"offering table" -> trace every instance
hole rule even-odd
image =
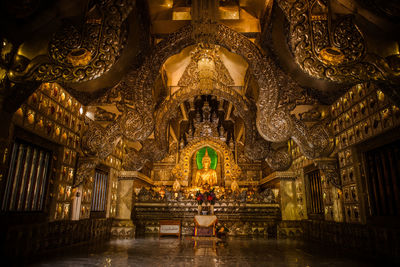
[[[194,219],[195,223],[194,235],[197,236],[215,236],[215,227],[217,223],[217,217],[214,215],[196,215]]]

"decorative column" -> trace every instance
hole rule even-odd
[[[118,198],[117,205],[117,211],[116,218],[120,220],[130,220],[131,218],[131,214],[133,205],[133,187],[134,179],[127,178],[123,177],[119,177],[118,182],[118,189],[117,194]]]
[[[136,171],[120,171],[118,178],[117,201],[116,212],[116,216],[111,230],[112,238],[121,239],[130,239],[134,238],[136,230],[136,225],[132,221],[132,212],[134,204],[133,200],[135,179],[136,181],[140,177],[141,181],[143,178],[146,182],[150,182],[150,178]]]
[[[336,158],[318,158],[314,159],[314,163],[318,166],[321,174],[321,184],[323,192],[324,214],[325,221],[327,220],[339,222],[343,222],[344,217],[343,214],[343,209],[342,192],[339,172],[338,169],[338,162]]]
[[[296,186],[295,182],[296,178],[296,173],[289,171],[276,171],[271,174],[262,180],[261,183],[269,185],[272,187],[279,189],[280,203],[281,207],[282,219],[284,221],[294,221],[302,219],[297,210],[297,205]]]
[[[293,172],[276,172],[277,178],[280,182],[279,181],[280,187],[279,186],[281,206],[282,219],[283,221],[290,220],[288,221],[295,220],[300,220],[301,218],[298,213],[297,208],[296,187],[295,183],[296,177]]]
[[[277,227],[277,231],[278,239],[295,238],[300,238],[302,230],[299,222],[302,218],[299,211],[297,203],[296,184],[296,173],[289,171],[276,171],[271,174],[262,180],[260,184],[263,184],[272,188],[279,189],[278,199],[280,200],[281,213],[282,217],[282,221],[278,223]]]

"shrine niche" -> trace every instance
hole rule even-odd
[[[241,174],[241,170],[234,160],[234,156],[229,147],[222,141],[208,137],[206,138],[201,138],[191,141],[181,152],[180,159],[177,165],[172,170],[173,176],[180,181],[181,185],[186,186],[193,185],[198,167],[197,163],[200,159],[199,167],[203,168],[202,163],[203,156],[206,150],[205,148],[211,148],[214,154],[215,159],[211,161],[210,168],[216,172],[217,176],[217,185],[224,186],[229,186],[232,181],[238,179]],[[201,155],[197,160],[197,152]]]
[[[214,186],[218,185],[218,179],[216,170],[218,165],[218,154],[212,148],[208,147],[203,147],[196,152],[195,155],[196,165],[197,169],[195,173],[194,180],[192,177],[192,186]]]

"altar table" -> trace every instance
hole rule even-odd
[[[197,236],[215,236],[215,226],[217,222],[217,217],[214,215],[196,215],[194,219],[195,223],[195,230],[194,235]]]

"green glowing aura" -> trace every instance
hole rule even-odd
[[[196,154],[196,161],[198,169],[202,169],[203,168],[202,161],[203,158],[207,149],[208,154],[211,159],[211,161],[210,168],[215,170],[216,169],[218,160],[217,153],[215,150],[209,147],[204,147],[200,149],[199,149]]]

